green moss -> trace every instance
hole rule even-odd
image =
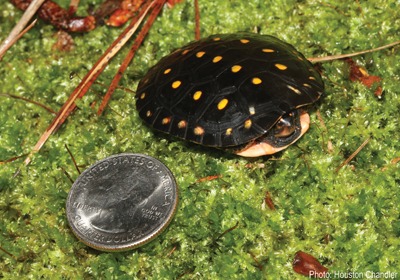
[[[33,158],[32,163],[13,179],[12,175],[22,162],[23,158],[0,166],[0,245],[7,253],[0,251],[0,277],[49,278],[69,279],[78,275],[82,279],[114,278],[119,279],[145,278],[150,279],[302,279],[290,266],[296,250],[310,252],[332,271],[385,271],[400,272],[398,253],[400,249],[399,205],[400,173],[399,163],[393,160],[400,157],[399,125],[400,97],[398,86],[400,79],[400,51],[395,48],[358,57],[354,60],[374,75],[381,77],[384,93],[381,100],[374,96],[373,90],[349,80],[347,64],[342,61],[324,63],[321,67],[326,88],[324,96],[311,110],[312,125],[310,131],[296,144],[276,156],[249,160],[181,141],[153,131],[142,124],[135,110],[133,94],[121,89],[117,90],[104,114],[98,117],[92,103],[98,104],[107,88],[97,83],[84,99],[77,102],[78,108],[61,128]],[[96,161],[112,154],[123,152],[138,152],[157,157],[169,167],[176,177],[180,190],[180,203],[176,216],[167,230],[152,242],[136,250],[120,253],[103,253],[90,249],[77,240],[69,229],[64,211],[66,197],[74,179],[79,176],[64,145],[70,149],[82,170]],[[398,40],[400,11],[392,1],[344,3],[312,1],[205,1],[200,1],[202,37],[220,32],[255,31],[274,35],[292,44],[307,57],[353,52]],[[53,51],[55,28],[40,22],[11,49],[0,63],[0,93],[19,95],[42,103],[54,110],[59,108],[103,51],[121,31],[103,26],[88,34],[74,35],[75,49],[67,53]],[[194,14],[192,1],[185,1],[171,9],[164,9],[122,80],[121,86],[135,90],[139,80],[153,64],[172,50],[194,39]],[[41,107],[23,101],[0,95],[0,161],[29,152],[54,117]],[[8,3],[0,3],[0,9],[3,20],[0,29],[2,40],[22,14]],[[103,84],[109,84],[122,59],[121,53],[111,63],[98,80]],[[369,142],[351,162],[336,172],[337,167],[368,138]],[[277,209],[273,212],[263,202],[268,190]],[[223,175],[218,180],[196,182],[209,175]],[[82,1],[79,13],[83,15],[90,2]],[[324,121],[326,129],[315,116],[318,109]],[[71,72],[78,74],[70,80]]]

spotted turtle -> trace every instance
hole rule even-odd
[[[219,34],[194,42],[174,51],[160,60],[156,65],[152,67],[139,83],[136,95],[136,106],[140,117],[153,128],[202,145],[220,148],[230,148],[239,156],[253,157],[271,154],[284,149],[303,135],[309,127],[310,118],[303,108],[317,101],[325,88],[320,75],[308,60],[291,45],[272,36],[243,33],[237,34]]]

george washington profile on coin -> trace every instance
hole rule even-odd
[[[137,227],[141,222],[141,216],[136,213],[147,205],[148,199],[157,187],[157,183],[153,177],[144,175],[142,170],[137,169],[120,179],[120,172],[116,172],[107,178],[104,178],[104,183],[98,187],[98,189],[92,193],[88,192],[92,206],[96,207],[100,210],[90,218],[90,222],[94,228],[104,232],[115,233],[127,232],[131,229]],[[105,197],[104,193],[108,194]]]

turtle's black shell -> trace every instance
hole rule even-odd
[[[324,89],[323,83],[319,73],[314,70],[312,64],[292,46],[274,37],[254,34],[234,34],[216,35],[191,43],[163,58],[153,66],[139,83],[136,96],[136,104],[140,117],[153,128],[193,142],[209,146],[224,147],[242,145],[265,134],[284,114],[298,108],[312,103],[318,100]]]

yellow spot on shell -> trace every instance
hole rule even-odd
[[[262,51],[266,53],[269,53],[276,52],[272,49],[262,49]]]
[[[166,74],[169,74],[171,72],[171,68],[169,68],[163,71],[165,72],[162,73]]]
[[[359,71],[361,72],[363,76],[368,76],[368,72],[364,69],[360,67],[358,67]]]
[[[249,109],[249,113],[252,115],[256,114],[255,113],[255,107],[254,106],[250,106]]]
[[[183,51],[182,52],[182,53],[180,54],[185,55],[191,50],[187,49]]]
[[[215,63],[216,63],[222,60],[222,56],[217,56],[213,58],[212,62]]]
[[[144,99],[146,97],[146,93],[142,93],[140,96],[140,99]]]
[[[295,93],[299,95],[301,94],[301,91],[298,89],[292,86],[288,85],[286,86]]]
[[[239,65],[235,65],[231,67],[231,70],[234,74],[235,73],[239,72],[242,68],[243,67]]]
[[[315,77],[311,76],[308,78],[311,80],[316,80]]]
[[[219,102],[217,106],[218,110],[223,110],[227,105],[229,101],[227,101],[229,100],[225,98],[223,99]]]
[[[176,89],[181,85],[181,81],[177,80],[178,81],[174,81],[172,84],[172,88],[174,89]]]
[[[220,37],[216,37],[212,39],[214,40],[212,41],[218,41],[222,39]]]
[[[152,113],[149,109],[146,113],[146,117],[151,117],[152,115]]]
[[[180,128],[181,129],[186,127],[187,126],[187,122],[184,120],[182,120],[178,122],[178,128]]]
[[[260,78],[256,77],[255,76],[252,80],[252,83],[255,85],[261,84],[262,82],[262,80]]]
[[[193,96],[193,99],[197,101],[198,100],[200,99],[202,95],[202,91],[196,91]]]
[[[230,135],[232,134],[233,129],[232,128],[228,128],[225,133],[225,134],[229,136]]]
[[[199,135],[199,136],[204,134],[204,132],[205,132],[203,128],[199,126],[198,126],[194,128],[194,133],[195,135]]]
[[[304,83],[303,86],[310,88],[311,88],[311,85],[310,85],[306,83]]]
[[[287,66],[282,64],[277,64],[279,63],[275,64],[275,67],[279,69],[280,70],[286,70],[287,68]]]
[[[162,124],[165,125],[170,123],[171,119],[171,117],[166,117],[162,119]]]
[[[246,44],[250,42],[248,39],[241,39],[240,42],[244,44]]]
[[[249,119],[247,119],[244,123],[244,128],[249,129],[252,125],[252,121]]]
[[[200,58],[204,56],[205,52],[203,51],[198,52],[196,53],[196,57]]]

